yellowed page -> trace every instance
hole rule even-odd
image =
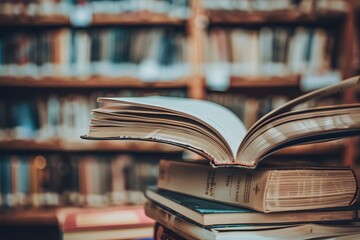
[[[184,115],[192,119],[196,119],[213,130],[218,133],[219,138],[227,144],[232,153],[232,160],[234,157],[240,144],[246,133],[246,129],[238,117],[229,110],[215,103],[190,99],[186,99],[156,96],[152,96],[150,97],[115,98],[100,98],[98,102],[119,103],[135,105],[157,109],[163,109]]]
[[[242,143],[244,143],[248,137],[250,137],[257,129],[261,127],[264,122],[275,116],[285,112],[298,105],[307,101],[316,99],[331,95],[337,93],[342,92],[346,89],[360,84],[360,76],[357,76],[344,80],[340,83],[316,90],[289,101],[285,104],[274,110],[270,112],[257,121],[249,130]]]

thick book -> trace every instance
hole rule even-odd
[[[246,168],[255,168],[262,159],[274,152],[287,146],[331,140],[360,134],[360,103],[317,107],[300,110],[290,110],[294,107],[307,101],[343,91],[347,88],[360,84],[360,77],[354,77],[331,86],[317,90],[299,97],[270,112],[260,119],[248,130],[234,113],[222,106],[214,103],[202,100],[158,96],[119,98],[98,98],[101,107],[93,110],[88,134],[82,137],[88,139],[112,139],[153,141],[171,144],[193,151],[210,160],[213,165],[222,166],[234,165]]]
[[[242,224],[262,224],[267,223],[282,224],[313,222],[323,222],[348,221],[357,219],[357,208],[351,207],[324,209],[304,211],[279,212],[266,214],[245,208],[221,203],[202,199],[170,191],[158,189],[154,186],[150,186],[146,191],[146,196],[150,201],[148,208],[155,208],[160,205],[173,211],[203,226],[223,225]]]
[[[343,207],[351,205],[357,200],[358,192],[357,179],[352,169],[340,167],[336,168],[311,168],[297,169],[279,168],[275,169],[267,168],[250,169],[227,168],[214,168],[207,164],[202,164],[195,162],[161,160],[159,163],[159,175],[157,181],[158,188],[177,192],[205,199],[237,205],[263,212],[275,212],[305,210],[338,207]]]
[[[63,222],[61,228],[64,240],[82,240],[80,239],[92,240],[128,239],[151,238],[154,230],[154,221],[145,215],[143,206],[125,206],[123,207],[83,209],[75,209],[72,211],[66,211],[63,213],[58,213],[58,215],[63,215],[61,222]]]
[[[187,239],[174,232],[158,223],[156,223],[154,227],[154,235],[153,239],[158,240],[187,240]]]
[[[145,211],[146,215],[155,220],[155,221],[176,234],[186,239],[196,240],[194,239],[221,240],[256,239],[269,239],[286,240],[290,239],[294,240],[307,239],[335,239],[338,237],[342,237],[349,236],[348,240],[357,238],[350,238],[350,236],[358,236],[360,233],[360,224],[356,221],[352,222],[330,223],[325,224],[315,223],[293,224],[287,224],[273,225],[275,224],[255,226],[257,225],[239,225],[222,227],[204,227],[187,220],[179,215],[159,207],[155,208],[151,208],[149,204],[145,204]]]

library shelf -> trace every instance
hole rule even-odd
[[[185,25],[186,21],[185,19],[181,19],[172,17],[165,14],[158,14],[147,12],[142,12],[138,13],[134,13],[112,14],[94,14],[93,19],[92,25],[173,25],[178,26]]]
[[[280,10],[265,12],[267,11],[239,11],[217,10],[205,10],[204,13],[208,19],[210,24],[234,24],[238,25],[267,24],[280,24],[284,23],[289,24],[303,24],[301,23],[318,25],[316,24],[322,23],[337,22],[342,20],[346,18],[346,13],[341,11],[332,11],[328,10],[320,11],[316,11],[308,13],[295,9],[290,10]]]
[[[300,80],[300,76],[298,75],[290,75],[288,76],[253,76],[255,77],[249,76],[250,77],[232,76],[230,79],[230,87],[233,88],[275,88],[282,87],[286,88],[288,87],[292,88],[295,87],[299,87]]]
[[[109,25],[166,25],[181,26],[185,24],[187,20],[169,16],[166,14],[160,14],[148,12],[141,12],[137,13],[132,13],[110,14],[93,14],[91,23],[89,24],[90,26]],[[71,21],[69,16],[63,15],[40,15],[36,16],[16,15],[0,15],[0,25],[5,26],[69,26],[74,25]]]
[[[172,81],[166,81],[145,82],[139,79],[131,77],[108,77],[102,76],[78,77],[55,76],[43,77],[33,77],[29,76],[21,77],[6,76],[2,76],[0,79],[0,87],[9,87],[32,88],[138,88],[142,89],[147,88],[186,88],[191,81],[192,77],[184,78]]]
[[[183,150],[178,147],[166,144],[157,143],[148,141],[143,141],[143,142],[127,140],[128,141],[108,140],[100,141],[82,140],[80,139],[76,141],[50,140],[45,141],[33,140],[19,140],[0,140],[0,151],[36,151],[71,152],[120,152],[120,151],[127,152],[144,152],[149,153],[153,152],[172,153],[181,153]]]
[[[30,225],[28,224],[35,225],[57,225],[58,223],[56,214],[57,208],[30,208],[18,209],[0,209],[0,224],[13,225]]]
[[[5,26],[55,26],[53,25],[65,26],[70,24],[70,21],[68,16],[60,15],[54,15],[32,16],[26,16],[7,15],[1,14],[0,17],[0,25]]]

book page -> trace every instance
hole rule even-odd
[[[169,97],[153,96],[148,97],[116,98],[99,98],[99,103],[120,103],[127,104],[127,103],[140,105],[141,107],[150,106],[155,109],[166,109],[178,113],[182,115],[186,114],[190,119],[196,119],[205,125],[209,127],[219,134],[219,136],[229,147],[233,154],[232,159],[233,159],[242,140],[246,134],[246,130],[243,124],[237,116],[222,106],[214,103],[191,99],[182,99]]]
[[[283,105],[276,109],[270,112],[257,121],[248,131],[247,135],[246,135],[242,144],[256,131],[268,120],[273,117],[277,115],[290,110],[291,108],[307,101],[323,97],[340,92],[342,92],[346,89],[360,84],[360,77],[356,76],[342,81],[340,83],[323,88],[317,90],[306,94],[292,100]]]
[[[267,155],[275,151],[287,146],[312,142],[317,142],[324,141],[346,137],[359,135],[360,129],[360,105],[355,105],[352,107],[348,107],[344,106],[344,109],[334,107],[335,111],[328,107],[327,111],[322,108],[318,108],[317,111],[298,112],[297,115],[289,113],[280,118],[265,125],[253,134],[254,138],[249,138],[249,140],[253,140],[243,145],[238,155],[238,161],[243,162],[251,167],[255,167],[260,160]]]

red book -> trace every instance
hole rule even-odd
[[[62,226],[63,238],[64,240],[79,239],[85,239],[89,240],[94,239],[132,239],[136,239],[151,238],[153,235],[154,220],[150,219],[145,215],[143,206],[126,206],[122,207],[118,207],[75,210],[65,214],[64,223]]]

